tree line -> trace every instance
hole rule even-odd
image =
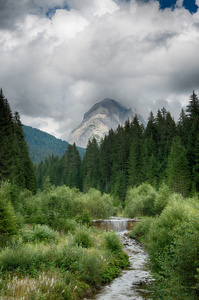
[[[90,188],[96,188],[102,192],[111,193],[116,198],[125,201],[127,189],[135,187],[145,182],[158,189],[164,181],[170,187],[173,192],[181,193],[184,197],[199,191],[199,100],[194,90],[184,111],[183,108],[176,123],[170,113],[164,107],[158,110],[155,117],[151,111],[146,128],[141,124],[136,115],[131,123],[128,119],[123,127],[119,125],[116,131],[111,129],[101,142],[98,144],[95,138],[89,141],[83,159],[81,160],[75,144],[69,145],[64,155],[60,159],[56,156],[52,155],[41,162],[35,167],[38,186],[42,190],[48,179],[54,186],[64,185],[71,187],[76,187],[82,191],[87,193]]]
[[[3,93],[2,89],[0,89],[0,153],[0,182],[4,181],[9,180],[18,186],[23,189],[25,188],[35,193],[37,188],[36,180],[33,163],[30,158],[28,147],[26,143],[24,135],[19,113],[18,112],[12,113],[10,106],[8,102]]]

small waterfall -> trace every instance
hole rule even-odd
[[[123,232],[132,230],[133,226],[138,220],[119,217],[111,217],[110,219],[106,219],[92,220],[92,224],[94,227],[108,231]]]
[[[142,300],[151,299],[151,292],[148,288],[153,281],[153,279],[149,271],[147,263],[147,254],[141,244],[135,240],[128,237],[124,232],[131,230],[134,224],[139,221],[134,219],[120,218],[113,217],[108,220],[92,220],[93,226],[94,226],[100,229],[117,231],[120,236],[122,241],[124,245],[124,251],[128,254],[130,262],[130,266],[125,270],[123,270],[119,277],[113,280],[110,284],[103,286],[94,294],[84,299],[91,300]]]

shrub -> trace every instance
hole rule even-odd
[[[38,225],[40,224],[33,226],[33,229],[25,231],[26,230],[21,230],[21,232],[20,232],[24,242],[45,242],[56,241],[57,237],[56,236],[56,232],[52,229],[50,228],[46,225]]]
[[[155,199],[154,207],[155,209],[155,213],[157,214],[161,214],[161,213],[168,203],[170,198],[171,194],[170,188],[165,184],[163,183],[159,189]]]
[[[45,257],[41,251],[41,248],[28,244],[27,245],[20,247],[22,248],[15,249],[5,248],[1,253],[0,268],[2,272],[8,271],[19,270],[22,272],[27,272],[28,270],[29,274],[37,265],[37,269],[39,269],[41,264],[45,261]]]
[[[102,260],[98,253],[96,251],[92,252],[94,251],[87,253],[84,256],[82,262],[81,273],[81,278],[86,282],[94,286],[101,282],[102,264]]]
[[[91,218],[90,218],[88,210],[84,210],[81,214],[76,217],[76,221],[81,224],[86,225],[89,227],[92,225]]]
[[[122,250],[123,246],[119,236],[116,233],[112,232],[107,232],[104,236],[104,240],[105,248],[111,251],[116,252],[120,252]]]
[[[83,195],[83,197],[82,198],[85,204],[86,209],[88,210],[89,214],[92,218],[106,218],[113,214],[114,214],[114,210],[112,202],[112,198],[106,194],[102,196],[100,192],[94,189],[90,189],[87,194]]]
[[[85,227],[79,227],[76,231],[74,235],[74,238],[75,244],[76,242],[78,246],[81,246],[85,248],[88,248],[92,246],[92,238],[91,238],[89,230]]]
[[[146,244],[147,243],[147,239],[149,231],[154,219],[150,217],[145,217],[147,218],[142,219],[142,221],[137,223],[133,228],[129,235],[132,238],[134,238]]]
[[[144,183],[138,187],[132,188],[134,189],[130,188],[127,192],[126,199],[126,203],[124,213],[127,217],[133,218],[137,216],[151,216],[155,215],[154,203],[156,198],[157,193],[153,187],[151,185]]]

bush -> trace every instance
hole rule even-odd
[[[129,237],[134,238],[146,244],[147,244],[147,239],[149,231],[154,219],[150,217],[145,217],[147,218],[142,219],[142,221],[137,223],[133,228],[134,229],[130,232]]]
[[[116,252],[120,252],[122,250],[123,246],[119,236],[116,233],[112,232],[107,232],[104,236],[104,240],[105,248],[111,251]]]
[[[82,198],[86,208],[89,213],[89,214],[93,219],[98,218],[106,218],[113,214],[115,210],[114,210],[112,202],[112,198],[108,195],[104,194],[103,197],[100,192],[94,189],[90,189],[88,193],[83,195]]]
[[[79,227],[76,231],[74,235],[74,238],[75,244],[76,242],[78,246],[81,246],[85,248],[88,248],[92,246],[92,238],[91,238],[89,230],[85,227]]]
[[[30,242],[50,242],[54,241],[53,242],[57,240],[56,233],[53,229],[50,228],[46,225],[38,225],[40,224],[33,226],[33,229],[29,230],[21,230],[20,233],[25,243]]]
[[[95,251],[93,252],[94,251],[87,253],[84,256],[82,261],[81,277],[84,281],[94,286],[100,283],[101,283],[101,276],[103,268],[101,267],[103,266],[101,257],[98,255],[100,254]]]
[[[38,270],[45,260],[45,257],[41,251],[41,248],[28,244],[26,245],[24,247],[24,245],[20,248],[15,249],[7,248],[5,249],[1,252],[0,269],[2,272],[9,271],[18,270],[21,272],[27,272],[27,270],[30,274],[32,270],[34,270],[36,265]]]
[[[157,214],[161,214],[161,213],[168,203],[170,198],[171,194],[170,188],[165,184],[163,183],[159,189],[155,199],[154,207],[155,209],[155,213]]]
[[[151,185],[144,183],[138,187],[132,188],[134,189],[130,188],[127,192],[126,199],[126,203],[124,211],[125,216],[132,218],[142,216],[151,216],[155,215],[155,212],[154,205],[157,193],[153,187]]]
[[[89,215],[89,212],[86,210],[84,210],[81,214],[76,217],[76,221],[81,224],[86,225],[89,227],[93,224],[92,223],[91,219]]]

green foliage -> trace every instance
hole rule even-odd
[[[133,218],[137,216],[151,216],[155,215],[155,210],[154,205],[157,194],[156,190],[150,185],[145,183],[141,185],[132,189],[131,187],[127,192],[126,201],[126,203],[124,213],[127,217]]]
[[[184,196],[186,197],[188,194],[190,190],[190,176],[189,167],[188,163],[186,150],[184,146],[182,144],[179,138],[178,138],[173,141],[170,154],[168,158],[167,174],[168,178],[167,180],[168,184],[173,192],[180,193]]]
[[[104,232],[90,229],[84,227],[80,228],[72,235],[60,237],[54,242],[44,243],[45,239],[43,233],[49,237],[50,230],[42,226],[37,226],[40,233],[42,230],[42,236],[39,243],[35,243],[34,235],[33,231],[28,233],[32,237],[27,240],[24,239],[25,232],[20,232],[21,236],[15,237],[8,243],[6,248],[2,249],[0,253],[0,260],[1,280],[0,289],[1,297],[6,299],[11,297],[18,298],[26,297],[29,299],[81,299],[85,297],[85,293],[91,290],[92,287],[96,287],[103,283],[110,281],[120,273],[120,268],[128,266],[128,258],[126,254],[115,249],[108,250],[104,244]],[[88,248],[83,248],[81,242],[79,246],[75,241],[77,236],[83,236],[85,241],[84,231],[89,234],[89,238],[98,241],[94,248],[94,243]]]
[[[35,225],[31,230],[21,230],[20,233],[21,237],[22,235],[23,242],[27,243],[28,242],[36,242],[34,243],[43,242],[54,242],[57,240],[56,233],[53,229],[49,228],[47,225],[43,225],[37,224],[39,225]]]
[[[160,187],[156,195],[156,196],[154,204],[155,213],[158,214],[160,214],[166,206],[168,204],[170,196],[171,196],[171,192],[169,187],[164,182]]]
[[[86,225],[89,227],[93,224],[92,223],[88,210],[83,211],[80,215],[77,215],[76,220],[77,222],[81,224]]]
[[[0,144],[0,150],[1,148],[0,157],[0,182],[7,180],[13,182],[22,188],[26,188],[32,191],[32,192],[36,192],[36,181],[32,163],[29,154],[28,149],[23,132],[22,125],[20,119],[19,113],[15,112],[13,116],[7,99],[4,97],[2,89],[0,91],[0,137],[1,135]]]
[[[160,215],[153,218],[146,218],[136,225],[130,235],[131,237],[139,239],[146,245],[149,255],[149,259],[156,281],[152,288],[154,291],[154,297],[157,299],[197,299],[199,293],[198,274],[198,270],[197,272],[199,261],[198,257],[199,245],[198,241],[199,227],[199,203],[197,197],[188,199],[183,198],[180,194],[171,194],[168,188],[164,185],[163,185],[157,198],[159,203],[163,198],[164,207]],[[164,189],[169,196],[166,205],[163,196]]]
[[[5,241],[7,236],[8,237],[17,234],[17,230],[18,231],[16,219],[13,207],[10,201],[10,195],[8,191],[10,184],[9,182],[4,182],[1,184],[0,191],[0,234],[1,240]]]
[[[119,237],[116,233],[112,232],[109,232],[105,234],[104,238],[105,248],[112,251],[113,252],[119,252],[121,251],[123,247],[121,241]]]
[[[89,214],[93,219],[96,218],[106,218],[112,215],[114,215],[115,211],[113,207],[112,199],[113,198],[106,194],[102,195],[100,195],[102,194],[98,191],[94,189],[90,189],[87,194],[84,194],[83,199],[86,208],[89,213]]]
[[[77,228],[74,235],[74,239],[75,243],[77,243],[78,246],[81,246],[85,248],[88,248],[92,246],[92,239],[90,235],[90,233],[88,229],[84,227],[81,227]]]
[[[37,164],[41,162],[41,161],[45,161],[46,157],[48,157],[52,155],[57,156],[60,158],[65,152],[69,144],[65,141],[58,139],[51,135],[47,133],[32,127],[23,125],[23,129],[25,136],[26,141],[28,145],[31,159],[34,164],[36,163]],[[85,149],[79,147],[77,148],[80,154],[80,155],[82,159],[85,152]]]
[[[133,228],[133,230],[129,233],[129,237],[136,239],[142,242],[147,243],[147,237],[153,222],[153,218],[149,217],[145,217],[142,221],[137,223]]]
[[[103,266],[102,259],[97,251],[93,251],[88,254],[84,256],[82,262],[82,267],[81,278],[87,283],[93,286],[97,286],[97,284],[101,283],[102,280],[101,275],[103,271]]]

